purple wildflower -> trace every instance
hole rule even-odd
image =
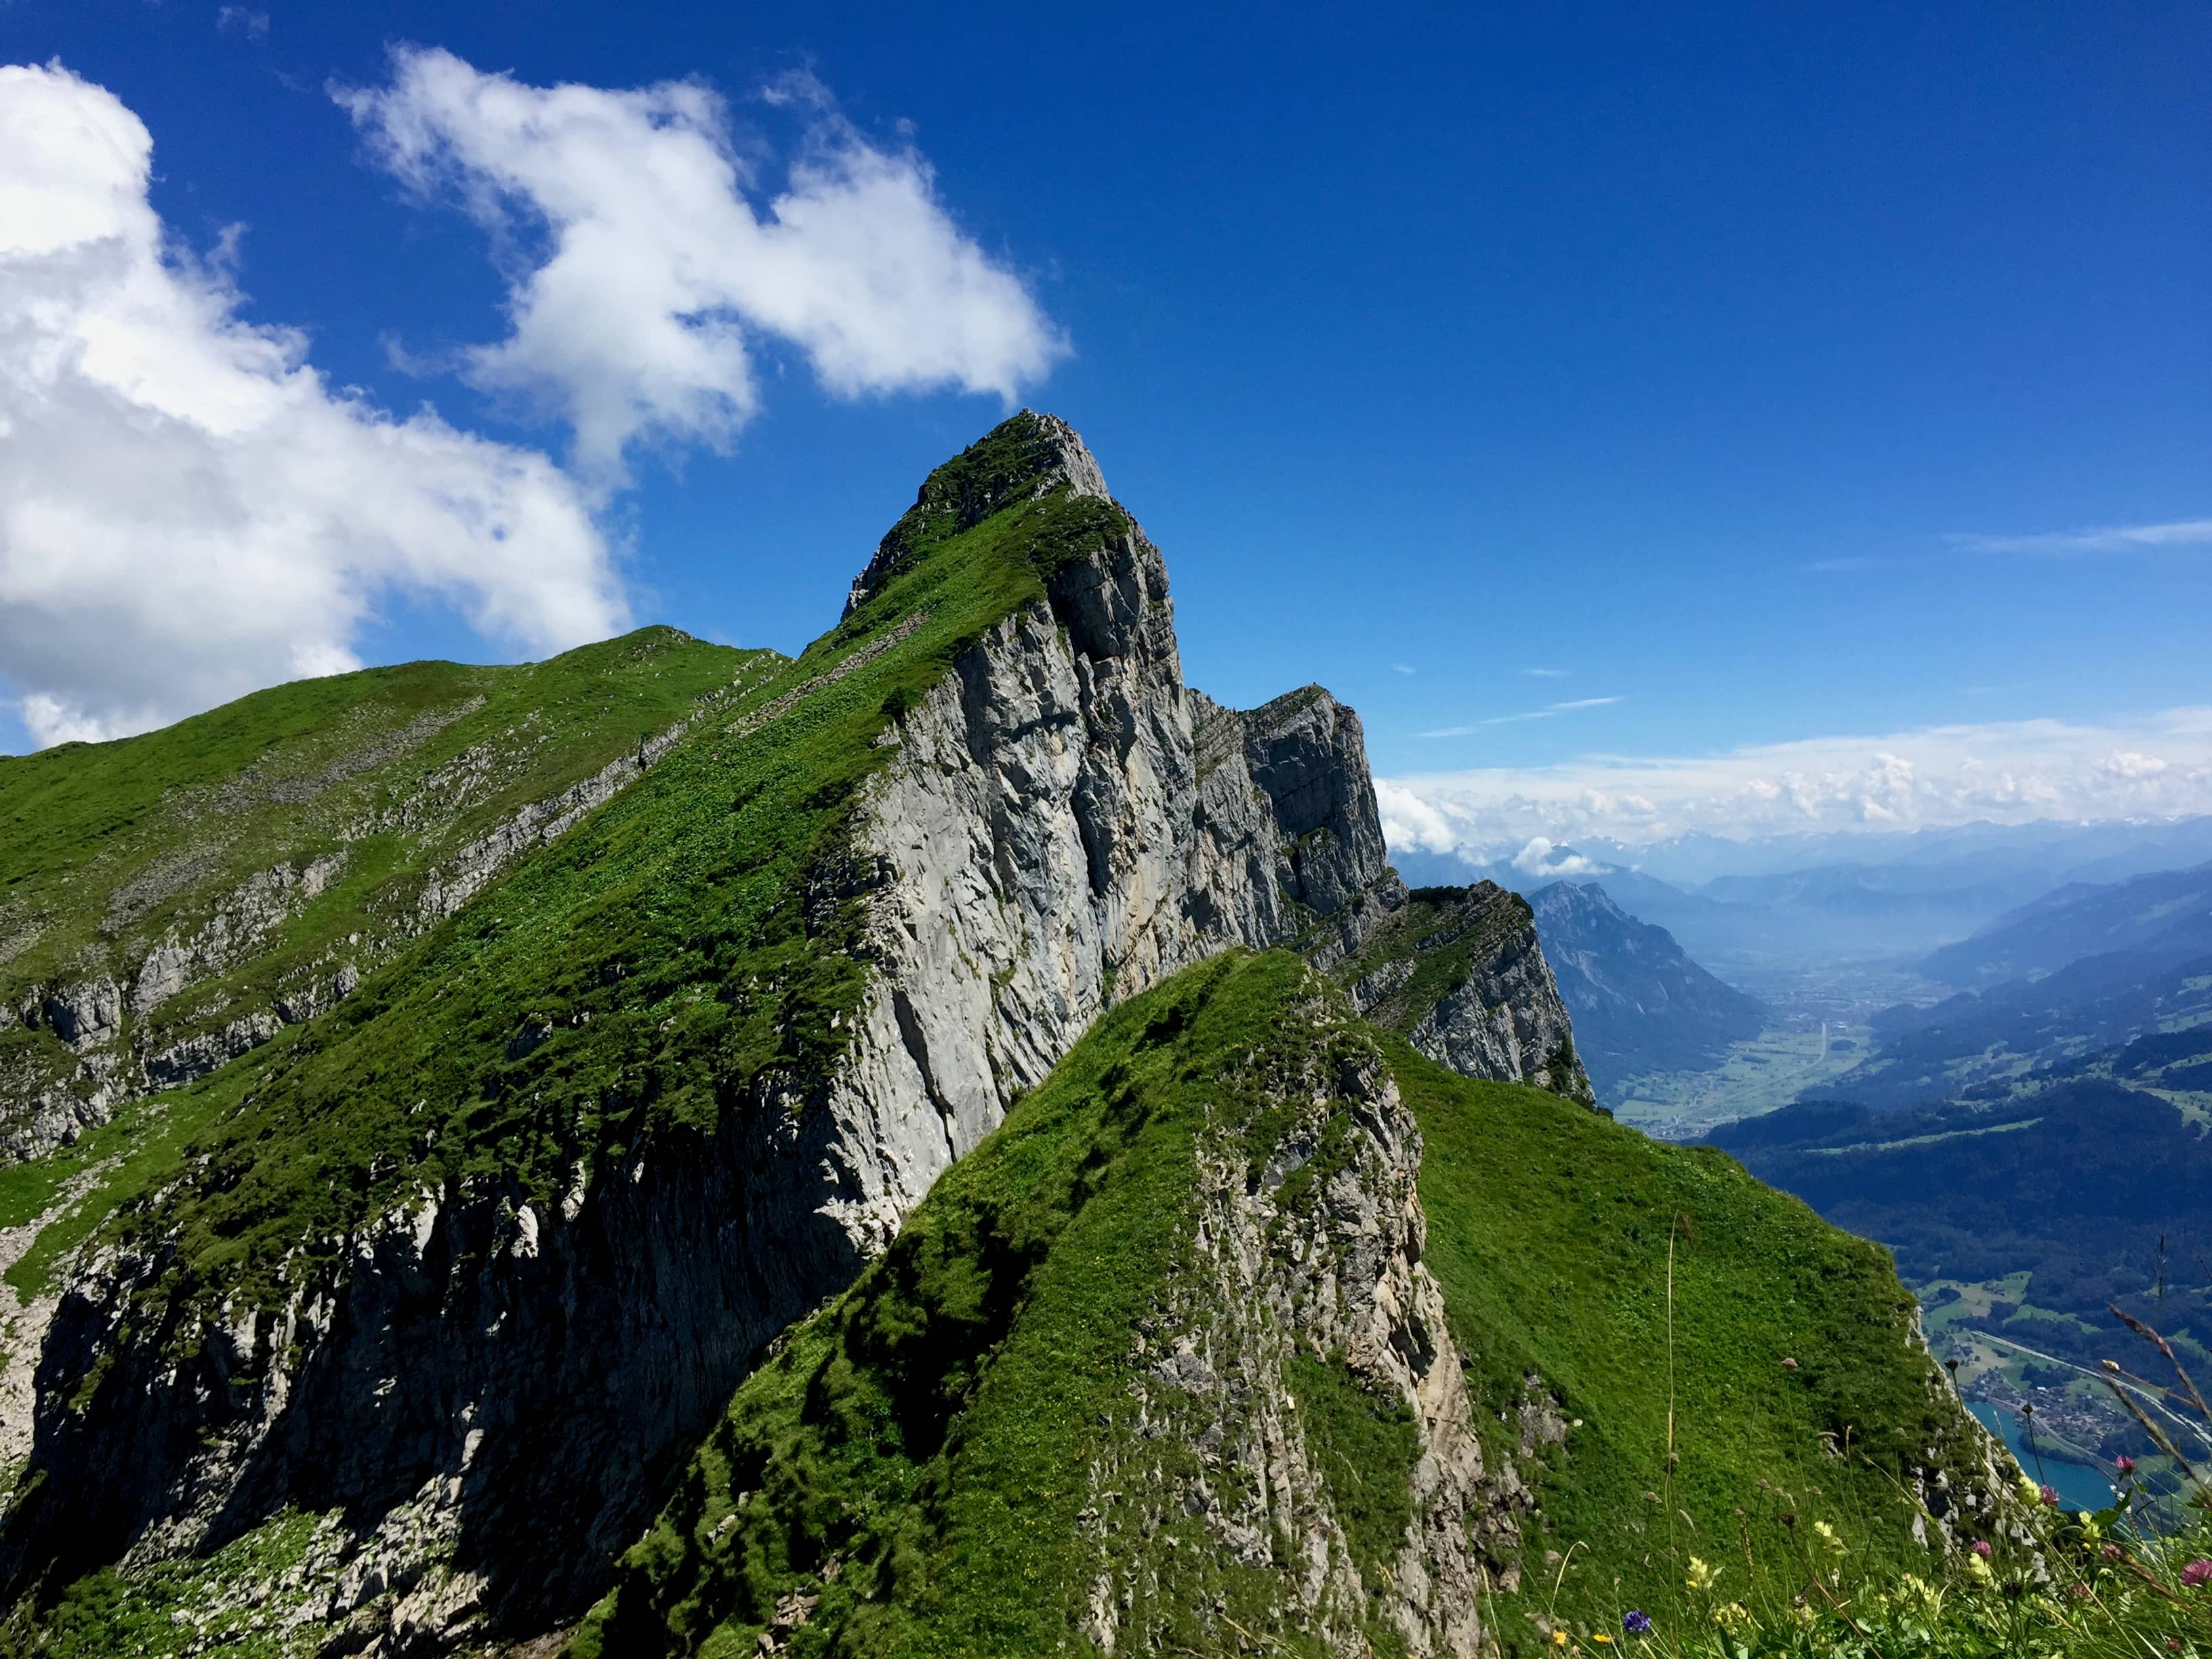
[[[2059,1496],[2055,1488],[2048,1484],[2039,1486],[2039,1494],[2042,1503],[2048,1507],[2057,1507],[2060,1502]]]
[[[2131,1456],[2123,1455],[2117,1458],[2115,1466],[2117,1473],[2124,1478],[2131,1477],[2135,1472],[2137,1462]]]
[[[1651,1621],[1648,1614],[1643,1611],[1632,1609],[1624,1614],[1622,1621],[1624,1630],[1628,1635],[1639,1636],[1648,1634],[1651,1626]]]
[[[1987,1540],[1975,1540],[1971,1547],[1973,1553],[1985,1560],[1990,1559],[1993,1553],[1992,1547]]]
[[[2212,1559],[2199,1559],[2185,1565],[2181,1572],[2181,1582],[2185,1586],[2193,1588],[2201,1586],[2212,1580]]]

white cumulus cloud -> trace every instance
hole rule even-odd
[[[623,480],[625,452],[637,441],[725,444],[757,410],[753,341],[767,335],[796,344],[830,392],[846,397],[950,387],[1012,398],[1067,349],[1018,278],[961,232],[938,198],[930,166],[915,149],[878,148],[839,117],[811,81],[788,81],[769,98],[809,113],[808,138],[775,188],[733,141],[724,101],[695,81],[613,91],[571,83],[544,88],[479,70],[445,51],[399,48],[387,88],[335,90],[383,166],[425,198],[452,192],[507,252],[511,333],[465,354],[464,377],[568,422],[578,471],[603,488]]]
[[[1634,846],[1694,831],[1739,837],[1817,831],[1884,831],[1990,821],[2154,819],[2212,811],[2212,708],[2194,706],[2104,724],[2041,720],[1940,726],[1869,737],[1821,737],[1698,757],[1593,755],[1547,767],[1474,769],[1376,781],[1386,836],[1399,848],[1466,852],[1482,861],[1508,858],[1522,869],[1551,870],[1559,847],[1599,836]]]
[[[1558,845],[1545,836],[1532,837],[1511,860],[1512,868],[1532,878],[1562,878],[1594,872],[1601,867],[1587,857]]]
[[[606,547],[580,492],[546,456],[459,432],[427,410],[398,417],[329,384],[308,364],[302,335],[241,320],[226,246],[204,259],[174,244],[148,200],[152,140],[138,118],[105,89],[55,66],[0,66],[0,672],[38,743],[138,731],[275,681],[358,667],[352,643],[381,595],[401,591],[455,605],[487,636],[546,650],[607,635],[627,615]]]

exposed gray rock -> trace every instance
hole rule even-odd
[[[1465,1076],[1528,1082],[1595,1106],[1595,1094],[1574,1051],[1570,1020],[1533,927],[1509,938],[1414,1025],[1408,1038],[1418,1051]]]
[[[76,984],[58,986],[47,990],[38,1000],[38,1015],[62,1042],[79,1052],[102,1043],[120,1030],[123,1013],[122,993],[113,981],[103,975]]]
[[[46,1334],[58,1305],[58,1292],[51,1289],[27,1298],[0,1278],[0,1470],[13,1474],[32,1450],[36,1398],[33,1376]],[[107,1164],[96,1163],[66,1180],[46,1203],[42,1212],[16,1226],[0,1230],[0,1274],[16,1266],[46,1226],[64,1218],[107,1172]]]
[[[1465,1076],[1532,1084],[1594,1106],[1596,1099],[1576,1051],[1570,1016],[1540,945],[1530,908],[1521,897],[1486,881],[1463,889],[1422,888],[1354,949],[1325,958],[1364,1014],[1404,1034],[1417,1051]]]
[[[860,843],[879,872],[871,957],[880,969],[849,1061],[830,1091],[842,1188],[825,1200],[864,1255],[881,1248],[939,1173],[997,1125],[1015,1094],[1039,1083],[1103,1008],[1224,947],[1295,943],[1317,925],[1352,926],[1401,890],[1388,866],[1357,716],[1315,687],[1244,715],[1183,688],[1164,568],[1156,546],[1134,530],[1054,578],[1048,599],[1004,620],[900,725],[898,757],[872,787]],[[1051,477],[1097,477],[1097,464],[1080,453],[1049,468]]]
[[[40,1156],[110,1118],[115,1108],[136,1096],[200,1075],[302,1017],[297,994],[273,1006],[243,1010],[222,1025],[179,1038],[163,1032],[155,1017],[162,1006],[197,982],[227,973],[265,947],[273,934],[337,879],[346,862],[341,852],[263,870],[221,897],[205,922],[188,936],[171,933],[155,944],[120,981],[107,975],[30,988],[14,1013],[20,1024],[50,1033],[60,1048],[25,1048],[0,1063],[0,1152],[21,1159]],[[199,866],[174,860],[141,881],[149,890],[162,890]],[[359,976],[348,968],[323,982],[350,989]],[[328,997],[307,996],[315,1007],[327,1006]]]
[[[1483,1651],[1483,1574],[1499,1571],[1534,1498],[1511,1459],[1486,1468],[1440,1289],[1425,1265],[1426,1221],[1418,1194],[1420,1133],[1372,1042],[1347,1030],[1340,1003],[1318,993],[1290,1016],[1291,1064],[1223,1092],[1285,1115],[1273,1152],[1255,1180],[1250,1167],[1249,1112],[1224,1107],[1199,1142],[1198,1206],[1170,1301],[1132,1334],[1132,1419],[1088,1472],[1088,1515],[1102,1561],[1084,1632],[1103,1652],[1146,1651],[1158,1610],[1202,1608],[1213,1558],[1278,1573],[1282,1621],[1339,1653],[1370,1652],[1372,1624],[1385,1623],[1408,1654],[1472,1656]],[[1411,1471],[1367,1469],[1366,1480],[1406,1480],[1413,1517],[1391,1561],[1357,1562],[1291,1373],[1297,1357],[1344,1364],[1358,1386],[1408,1407],[1417,1436]],[[1211,1549],[1164,1551],[1152,1543],[1164,1525],[1185,1516],[1203,1523]],[[1199,1451],[1196,1472],[1170,1478],[1150,1448],[1162,1442]],[[1298,1180],[1324,1145],[1331,1146],[1330,1171],[1318,1184]]]

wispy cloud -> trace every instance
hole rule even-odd
[[[1423,732],[1418,735],[1425,738],[1447,738],[1472,735],[1486,727],[1551,718],[1561,714],[1617,703],[1624,700],[1618,696],[1602,696],[1557,702],[1540,709],[1487,718],[1473,724]]]
[[[1803,567],[1808,572],[1829,574],[1855,572],[1869,568],[1874,562],[1863,555],[1824,559],[1810,562]]]
[[[1528,667],[1519,672],[1526,677],[1549,678],[1566,678],[1570,671],[1563,669],[1549,667]]]
[[[1413,666],[1401,663],[1394,663],[1389,665],[1393,672],[1403,675],[1413,675],[1418,672]]]
[[[1699,757],[1593,754],[1547,767],[1445,771],[1376,781],[1386,833],[1397,847],[1465,851],[1481,860],[1510,857],[1538,836],[1565,846],[1600,836],[1637,845],[1696,830],[1731,836],[1839,830],[1878,831],[1990,822],[2168,817],[2212,811],[2212,707],[2188,707],[2094,724],[2042,720],[1946,726],[1881,734],[1824,736]]]
[[[1969,551],[2056,556],[2128,551],[2212,544],[2212,519],[2021,535],[1956,533],[1945,538],[1950,545]]]

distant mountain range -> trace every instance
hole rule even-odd
[[[1966,988],[2058,969],[2087,957],[2124,953],[2151,962],[2179,962],[2212,952],[2212,862],[2189,868],[2142,874],[2109,885],[2069,883],[1999,917],[1966,939],[1934,951],[1920,968],[1931,979]]]
[[[1559,882],[1539,890],[1529,901],[1542,946],[1573,1020],[1578,1053],[1602,1102],[1637,1078],[1661,1070],[1698,1070],[1718,1065],[1732,1042],[1758,1036],[1769,1021],[1770,1012],[1760,1001],[1724,983],[1689,957],[1667,930],[1626,913],[1600,885]]]
[[[1985,822],[1902,832],[1856,832],[1735,839],[1699,833],[1634,846],[1600,837],[1578,841],[1574,850],[1600,863],[1630,866],[1683,887],[1695,889],[1722,878],[1780,874],[1838,866],[1948,871],[1974,879],[2025,879],[2053,886],[2069,881],[2112,884],[2141,873],[2181,868],[2212,859],[2212,815],[2160,822],[2033,823],[2008,825]]]
[[[2212,817],[2158,823],[1977,825],[1898,835],[1832,835],[1736,842],[1700,836],[1635,848],[1601,839],[1551,848],[1542,856],[1484,860],[1467,853],[1395,852],[1393,860],[1409,882],[1460,884],[1486,878],[1527,896],[1554,882],[1601,883],[1611,897],[1637,916],[1668,929],[1687,951],[1710,966],[1820,968],[1843,958],[1906,964],[1988,933],[2063,892],[2076,897],[2094,888],[2212,859]],[[1948,962],[1929,971],[1949,983],[1987,982],[2017,971],[2000,967],[1974,981],[1955,981]]]

